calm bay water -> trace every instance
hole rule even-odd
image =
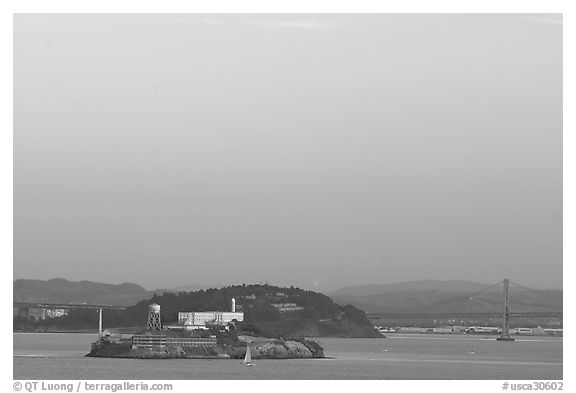
[[[464,379],[486,379],[527,380],[562,379],[562,338],[546,337],[522,337],[513,342],[501,342],[476,336],[453,335],[393,335],[379,339],[350,339],[322,338],[318,340],[325,349],[325,354],[334,359],[284,360],[256,360],[257,367],[243,367],[238,360],[151,360],[84,358],[95,338],[95,334],[13,334],[13,348],[14,379],[123,379],[138,380],[161,379],[169,380],[192,379]]]

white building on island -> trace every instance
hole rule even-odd
[[[208,324],[217,324],[224,325],[235,320],[239,322],[242,322],[244,318],[244,312],[235,312],[235,299],[233,298],[231,302],[231,307],[232,311],[214,311],[192,312],[178,312],[178,323],[187,327],[202,327]]]
[[[244,312],[233,312],[211,311],[204,312],[178,312],[178,323],[185,325],[199,325],[203,326],[207,324],[213,323],[220,324],[225,324],[235,320],[239,322],[243,321]]]

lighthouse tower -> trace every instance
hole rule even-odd
[[[231,301],[231,312],[236,312],[236,309],[235,298],[232,298]]]
[[[147,329],[150,330],[161,330],[160,305],[154,303],[149,305],[148,321],[147,325]]]

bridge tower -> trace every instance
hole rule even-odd
[[[160,305],[154,303],[149,305],[148,321],[147,325],[147,329],[150,330],[161,330]]]
[[[99,337],[102,337],[102,308],[99,308]]]
[[[510,301],[509,294],[509,280],[504,278],[503,299],[504,304],[503,309],[503,319],[502,332],[501,336],[496,339],[499,341],[514,341],[514,338],[511,337],[509,333],[510,318],[509,305]]]

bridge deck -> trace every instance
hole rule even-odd
[[[92,309],[96,310],[100,309],[115,310],[123,310],[127,309],[127,306],[104,305],[84,304],[70,304],[54,303],[32,302],[13,302],[13,308],[29,308],[52,309]]]
[[[501,313],[367,313],[367,318],[390,318],[407,319],[411,318],[426,319],[461,318],[501,318],[503,314]],[[517,318],[524,317],[563,317],[563,312],[511,312],[508,316]]]

